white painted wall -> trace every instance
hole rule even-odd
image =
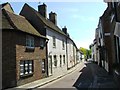
[[[47,27],[46,33],[46,37],[49,39],[48,44],[48,62],[49,63],[50,63],[49,55],[53,56],[52,57],[52,73],[53,71],[52,75],[60,75],[66,72],[67,70],[67,65],[66,50],[66,37],[61,34],[54,31],[48,28]],[[56,38],[56,48],[53,47],[53,36],[57,37]],[[54,55],[58,56],[57,57],[57,67],[54,66]],[[61,58],[62,60],[62,64],[60,68],[60,54],[62,56]],[[64,42],[65,44],[64,43],[65,47],[63,50],[62,44],[62,40],[64,40]],[[63,62],[63,55],[65,55],[65,65]],[[50,71],[48,71],[49,73],[50,76]],[[49,66],[49,64],[48,64],[48,68]]]
[[[67,44],[68,56],[68,68],[72,68],[70,67],[74,66],[74,53],[73,49],[74,51],[74,46],[72,40],[71,39],[67,39]]]
[[[77,63],[81,62],[81,55],[80,51],[77,51]]]
[[[77,49],[74,45],[73,48],[74,46],[74,51],[73,55],[74,53],[74,59],[76,65],[77,63]]]

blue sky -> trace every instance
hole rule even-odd
[[[103,13],[105,10],[107,6],[107,4],[102,1],[103,2],[45,2],[47,6],[47,13],[48,13],[52,12],[50,11],[56,12],[57,16],[57,25],[61,28],[65,26],[67,27],[69,33],[71,38],[73,39],[79,49],[80,47],[89,48],[89,45],[92,43],[95,36],[95,29],[96,29],[98,24],[99,18]],[[16,14],[20,14],[19,13],[23,6],[25,2],[10,2],[10,3],[14,10]],[[37,10],[38,2],[27,2],[30,6]],[[47,17],[49,17],[48,14],[47,15]],[[41,4],[43,3],[42,1]]]

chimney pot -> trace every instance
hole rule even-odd
[[[57,27],[57,14],[54,12],[53,14],[52,10],[49,14],[49,20],[55,24]]]
[[[45,3],[43,3],[43,4],[38,6],[38,11],[43,17],[47,18],[47,7]]]
[[[62,31],[66,34],[67,34],[67,29],[65,25],[63,29],[62,27]]]

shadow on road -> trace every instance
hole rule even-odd
[[[85,63],[86,67],[85,66],[82,70],[78,71],[81,73],[77,80],[76,81],[73,85],[73,87],[74,87],[79,90],[82,88],[93,89],[93,88],[96,89],[100,89],[107,88],[105,89],[110,88],[115,88],[117,90],[118,89],[115,83],[114,82],[113,77],[112,76],[108,74],[106,70],[100,67],[96,64],[91,62],[89,62]]]
[[[78,71],[82,73],[80,75],[74,84],[73,87],[76,87],[77,89],[84,88],[89,88],[91,85],[92,80],[93,82],[92,72],[90,68],[91,63],[85,63],[86,67],[85,66],[82,70]]]

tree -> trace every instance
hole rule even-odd
[[[84,55],[84,59],[92,58],[91,57],[91,49],[89,50],[85,48],[81,47],[80,46],[80,50]]]
[[[80,47],[80,51],[84,54],[84,59],[88,58],[87,57],[87,49],[82,47]]]

